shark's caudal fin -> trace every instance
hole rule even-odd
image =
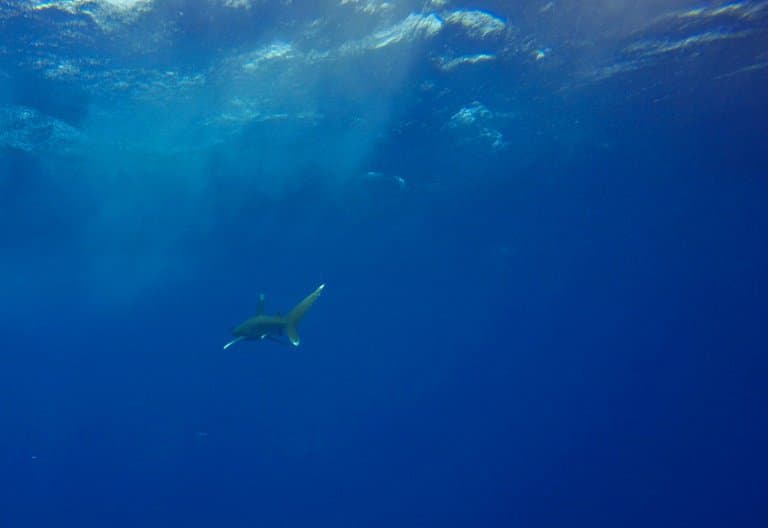
[[[285,333],[293,346],[298,346],[300,342],[296,326],[297,324],[309,308],[316,300],[326,285],[322,283],[316,290],[301,301],[285,316]]]

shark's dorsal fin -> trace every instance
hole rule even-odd
[[[257,306],[256,315],[262,315],[264,314],[265,304],[265,296],[262,292],[259,295],[259,301]]]

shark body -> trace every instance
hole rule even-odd
[[[300,340],[297,331],[297,324],[309,308],[316,300],[324,289],[325,284],[321,284],[317,289],[302,300],[285,315],[264,315],[264,294],[260,295],[259,304],[256,315],[248,319],[233,329],[232,334],[235,338],[224,345],[224,350],[243,340],[257,340],[270,339],[284,342],[279,338],[285,335],[293,346],[299,346]]]

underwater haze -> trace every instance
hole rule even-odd
[[[0,527],[643,527],[768,527],[768,1],[631,0],[0,0]],[[284,314],[323,283],[326,287],[298,324],[299,347],[280,336],[242,340],[224,350],[235,328],[257,312],[264,292],[266,314]]]

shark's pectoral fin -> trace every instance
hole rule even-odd
[[[245,336],[240,336],[230,341],[224,345],[223,350],[226,350],[233,345],[238,342],[245,339]]]
[[[300,339],[295,325],[288,323],[285,328],[285,333],[288,338],[290,342],[293,346],[298,346],[300,343]]]

